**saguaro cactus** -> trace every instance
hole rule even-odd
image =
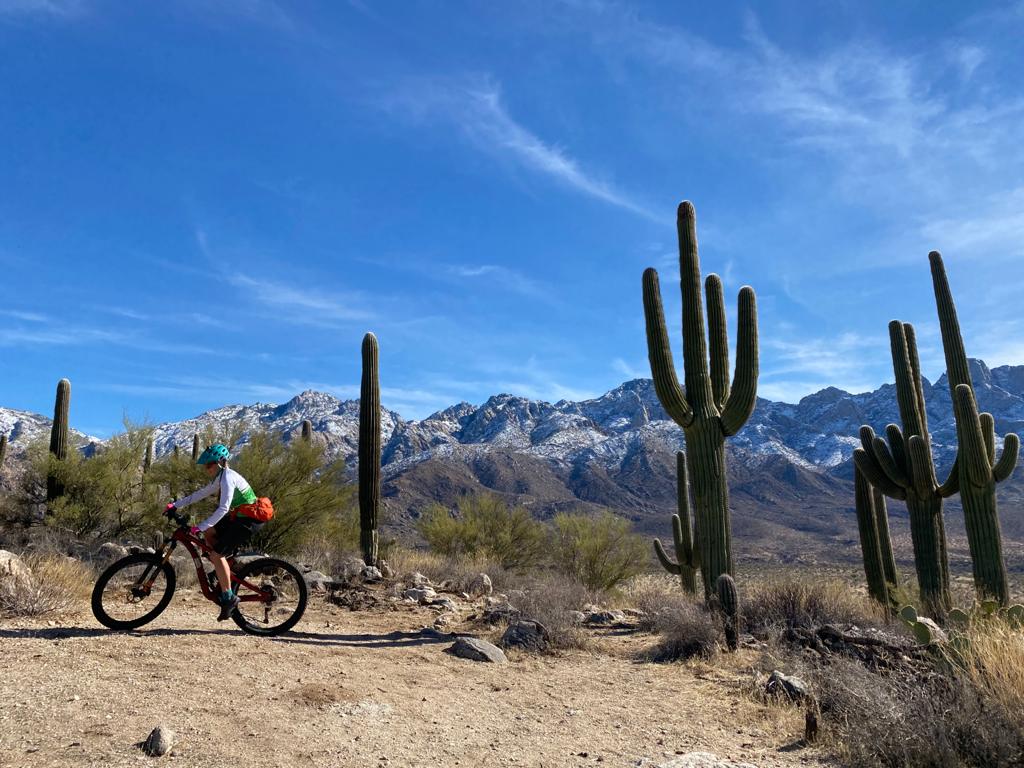
[[[724,627],[727,645],[729,651],[735,651],[738,646],[739,627],[740,623],[738,592],[734,581],[729,574],[721,574],[716,583],[716,589],[719,605],[724,615]]]
[[[885,506],[884,496],[873,489],[859,467],[855,465],[855,496],[857,520],[869,595],[888,609],[891,604],[891,588],[897,584],[897,575],[888,528],[887,512]]]
[[[1011,475],[1017,463],[1019,448],[1018,436],[1012,433],[1005,435],[1002,456],[996,461],[994,420],[991,414],[978,412],[971,382],[969,368],[955,308],[941,256],[938,252],[931,252],[929,256],[941,332],[956,420],[959,454],[957,465],[959,490],[965,517],[965,524],[971,556],[975,588],[981,597],[997,599],[1002,606],[1009,605],[1009,591],[1006,567],[1002,552],[1001,533],[994,486]]]
[[[65,461],[68,455],[69,435],[70,382],[66,379],[61,379],[57,386],[53,420],[52,424],[49,451],[57,461]],[[48,473],[47,482],[47,501],[51,502],[62,495],[64,491],[63,485],[52,470]]]
[[[866,425],[861,428],[862,447],[854,451],[854,460],[859,470],[875,488],[891,498],[905,500],[909,513],[916,574],[923,602],[930,616],[941,618],[950,607],[949,576],[946,539],[942,509],[944,499],[957,491],[957,470],[955,466],[946,482],[940,485],[937,481],[929,432],[915,331],[912,325],[895,320],[889,324],[892,359],[896,382],[896,391],[902,426],[891,424],[886,427],[887,442]]]
[[[688,593],[696,594],[696,572],[699,567],[699,552],[692,542],[692,537],[689,503],[689,489],[685,453],[680,450],[677,454],[677,502],[678,514],[672,516],[673,538],[676,561],[674,562],[668,557],[659,539],[653,540],[656,554],[663,567],[670,573],[680,576],[682,586]]]
[[[192,455],[191,457],[194,464],[198,460],[200,453],[200,439],[198,433],[194,433],[193,437],[192,446]]]
[[[0,435],[0,470],[2,470],[7,450],[8,442],[8,438],[6,434],[2,434],[4,435]]]
[[[694,207],[686,200],[678,207],[677,226],[679,240],[685,389],[679,384],[666,328],[657,272],[650,267],[643,274],[643,296],[649,357],[656,393],[669,416],[684,429],[689,479],[693,486],[698,548],[706,600],[711,600],[719,575],[732,572],[731,531],[724,440],[740,431],[755,407],[758,366],[756,303],[754,291],[747,285],[740,290],[738,305],[738,344],[734,377],[730,386],[728,343],[722,284],[718,275],[710,274],[705,282],[710,335],[705,337]]]
[[[151,437],[147,443],[146,451],[143,463],[143,472],[146,473],[151,469],[154,461],[154,441]]]
[[[310,420],[307,419],[302,421],[301,430],[301,439],[308,444],[312,442],[313,430],[312,424]]]
[[[360,396],[358,490],[360,513],[360,540],[364,561],[368,565],[376,564],[378,557],[378,534],[377,530],[380,503],[381,429],[378,360],[379,355],[377,338],[371,333],[366,333],[362,343],[362,374]]]

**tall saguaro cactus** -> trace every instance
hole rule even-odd
[[[146,451],[143,463],[143,472],[146,473],[151,469],[154,462],[154,442],[153,438],[150,438],[147,443]]]
[[[69,439],[69,414],[71,389],[69,380],[61,379],[57,386],[53,420],[52,424],[49,451],[57,461],[65,461],[68,455]],[[47,481],[47,502],[51,502],[62,495],[64,491],[63,485],[52,469],[48,474]]]
[[[8,443],[8,438],[6,434],[2,434],[4,435],[0,435],[0,471],[2,471],[3,465],[6,455]]]
[[[857,465],[855,469],[855,496],[857,520],[869,595],[888,609],[891,605],[891,588],[897,585],[898,577],[889,534],[887,514],[883,495],[872,487]]]
[[[947,548],[943,514],[943,500],[957,491],[958,473],[955,465],[946,482],[940,485],[937,480],[928,425],[915,331],[912,325],[895,320],[889,324],[892,359],[896,382],[896,392],[902,427],[890,423],[886,429],[887,442],[866,425],[861,428],[862,448],[855,449],[854,460],[858,469],[874,487],[891,498],[905,500],[909,515],[916,573],[923,603],[932,617],[943,617],[951,605]]]
[[[654,540],[655,552],[661,564],[668,572],[679,576],[684,590],[692,594],[696,594],[696,573],[699,566],[699,548],[694,546],[691,528],[691,517],[689,499],[689,488],[685,453],[680,450],[677,454],[677,503],[678,513],[672,517],[674,551],[676,555],[675,562],[667,555],[659,539]]]
[[[362,374],[360,396],[358,490],[360,513],[360,540],[364,561],[368,565],[376,564],[378,557],[378,534],[377,530],[380,503],[381,439],[381,423],[378,361],[379,353],[377,340],[373,333],[366,333],[362,343]]]
[[[302,420],[301,429],[301,439],[308,444],[312,442],[313,430],[312,423],[309,419]]]
[[[968,363],[955,307],[941,256],[938,252],[931,252],[929,256],[942,338],[957,427],[959,458],[956,469],[971,557],[975,588],[982,597],[996,598],[1004,607],[1010,602],[1007,573],[1002,551],[1001,536],[995,493],[996,484],[1008,478],[1016,466],[1019,450],[1019,437],[1012,433],[1005,435],[1002,456],[996,461],[994,420],[990,413],[978,413]]]
[[[709,337],[705,338],[694,206],[687,200],[678,207],[677,224],[679,243],[685,389],[679,384],[666,328],[657,271],[649,267],[643,274],[643,295],[649,357],[656,392],[668,415],[684,429],[689,478],[693,488],[698,547],[706,600],[712,599],[719,575],[732,572],[731,531],[724,440],[740,431],[755,407],[758,369],[756,302],[754,291],[747,285],[740,290],[738,305],[738,341],[734,376],[730,386],[728,342],[722,284],[718,275],[710,274],[705,282],[708,310]]]
[[[200,439],[198,433],[194,433],[193,437],[192,446],[192,455],[191,457],[194,464],[198,460],[200,453]]]

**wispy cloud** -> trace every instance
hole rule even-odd
[[[550,298],[550,292],[538,282],[529,278],[518,271],[499,265],[484,264],[486,265],[453,265],[448,268],[449,273],[454,276],[471,280],[482,279],[507,291],[534,298],[546,299]]]
[[[45,323],[50,321],[47,316],[34,312],[18,310],[0,310],[0,315],[32,323]]]
[[[470,141],[484,151],[511,159],[524,168],[547,176],[583,194],[651,220],[662,220],[645,207],[607,181],[586,170],[563,149],[544,140],[513,118],[503,102],[500,88],[491,80],[483,78],[467,78],[458,80],[440,79],[413,81],[391,95],[384,104],[392,111],[416,120],[435,120],[456,126]]]
[[[7,18],[47,17],[58,19],[65,19],[75,17],[85,12],[85,3],[81,0],[0,0],[0,20]]]
[[[891,372],[887,373],[885,366],[888,356],[883,352],[877,355],[867,354],[872,350],[888,350],[888,339],[854,333],[845,333],[833,338],[783,338],[776,336],[762,342],[762,348],[766,353],[758,385],[759,396],[790,402],[795,402],[804,396],[827,386],[834,386],[849,392],[871,391],[882,381],[891,379]],[[878,361],[874,367],[865,358]]]
[[[364,321],[373,319],[373,313],[357,305],[358,300],[355,295],[329,295],[310,288],[300,288],[286,283],[253,277],[240,273],[225,273],[225,279],[228,283],[244,290],[262,303],[271,305],[286,311],[288,320],[302,324],[321,325],[327,323],[341,321],[345,322]]]

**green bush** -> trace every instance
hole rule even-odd
[[[555,568],[573,577],[591,590],[607,590],[644,571],[649,561],[648,547],[645,541],[633,531],[629,521],[607,511],[596,517],[574,514],[559,514],[553,519],[554,537],[552,560]]]
[[[543,562],[548,548],[548,533],[545,525],[533,518],[525,507],[509,505],[497,496],[484,494],[464,497],[459,503],[457,516],[438,503],[428,508],[418,522],[418,529],[433,551],[448,557],[459,558],[483,556],[508,570],[524,569],[537,566]]]

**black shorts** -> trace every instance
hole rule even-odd
[[[229,514],[214,525],[213,530],[216,536],[215,551],[220,554],[227,557],[233,556],[237,551],[251,539],[253,535],[263,527],[264,523],[256,521],[251,518],[241,516],[233,518]]]

